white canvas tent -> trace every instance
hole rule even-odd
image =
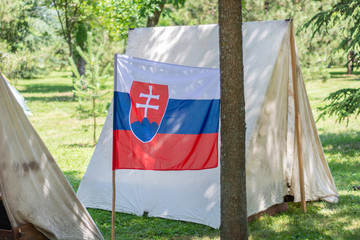
[[[30,110],[27,106],[25,102],[26,102],[24,98],[21,94],[15,87],[11,85],[10,81],[2,74],[1,74],[3,78],[4,78],[8,85],[13,95],[16,99],[17,101],[23,109],[26,115],[32,116],[33,115]]]
[[[295,131],[294,104],[290,55],[290,21],[271,21],[243,23],[243,36],[246,110],[246,138],[247,198],[248,216],[256,214],[284,201],[283,197],[288,194],[293,195],[296,202],[300,201],[299,173]],[[219,168],[197,171],[162,171],[116,170],[116,211],[141,215],[145,212],[150,216],[156,216],[205,224],[216,228],[220,227],[220,172]],[[168,63],[199,67],[219,68],[218,25],[213,25],[194,26],[159,27],[130,30],[126,54],[130,56]],[[296,69],[299,107],[302,132],[305,190],[306,201],[323,200],[336,202],[338,194],[322,149],[309,103],[298,60],[297,58]],[[112,146],[112,111],[111,107],[91,161],[79,187],[78,196],[87,207],[111,210],[112,188],[111,182]]]
[[[30,224],[34,227],[47,238],[52,239],[104,239],[85,208],[79,200],[61,170],[36,132],[13,95],[6,81],[0,73],[0,202],[6,211],[6,215],[12,229],[4,229],[6,230],[17,229],[22,226]],[[29,239],[25,232],[22,239]],[[0,237],[3,232],[0,228]]]

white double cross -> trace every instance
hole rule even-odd
[[[139,97],[143,97],[147,98],[147,100],[145,104],[142,104],[136,103],[136,108],[143,108],[145,109],[144,118],[147,118],[147,113],[148,109],[153,109],[158,110],[159,108],[159,106],[157,105],[150,105],[151,98],[152,99],[159,99],[160,95],[152,95],[152,90],[153,86],[149,86],[149,94],[140,93]]]

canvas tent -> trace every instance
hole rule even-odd
[[[8,84],[0,73],[0,210],[1,214],[0,219],[0,239],[28,239],[28,226],[37,232],[38,239],[104,239],[87,211],[78,198],[59,167],[25,115],[21,107],[13,95]]]
[[[296,202],[300,201],[299,171],[296,142],[292,74],[290,59],[290,21],[271,21],[243,23],[243,33],[246,117],[246,179],[248,216],[261,212],[276,204],[283,203],[285,195],[293,195]],[[116,170],[116,211],[141,215],[145,212],[150,216],[156,216],[205,224],[216,228],[220,227],[220,168],[197,171],[162,171]],[[130,30],[126,54],[130,56],[168,63],[198,67],[219,68],[218,25],[203,25],[197,26],[157,27]],[[305,195],[307,202],[321,199],[333,202],[337,201],[338,194],[322,149],[309,103],[298,59],[296,57],[296,69],[299,108],[302,127],[302,153],[304,164]],[[112,188],[111,182],[112,144],[112,111],[111,107],[90,163],[79,187],[78,196],[87,207],[111,210]]]
[[[15,87],[11,85],[9,80],[6,77],[6,76],[0,73],[7,83],[13,95],[22,108],[26,115],[32,116],[33,115],[30,110],[27,106],[24,98],[21,94]]]

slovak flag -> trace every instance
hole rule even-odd
[[[197,170],[215,168],[218,164],[218,142],[220,95],[220,74],[218,69],[189,67],[162,63],[120,55],[115,55],[115,69],[113,131],[113,169],[166,170]]]

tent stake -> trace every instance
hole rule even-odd
[[[115,240],[115,205],[116,195],[115,178],[115,170],[113,170],[112,173],[112,192],[113,190],[112,199],[112,230],[111,239],[114,240]]]
[[[295,128],[297,139],[297,146],[298,160],[299,170],[300,186],[301,202],[301,206],[304,213],[306,213],[306,204],[305,195],[304,176],[303,167],[302,144],[302,136],[300,116],[299,109],[299,103],[297,87],[298,82],[297,79],[296,65],[295,44],[294,34],[293,27],[293,21],[291,18],[290,25],[290,36],[291,58],[292,73],[293,83],[293,87],[295,107]]]

